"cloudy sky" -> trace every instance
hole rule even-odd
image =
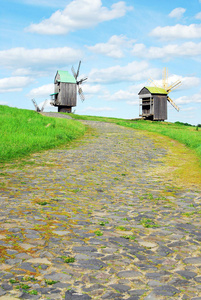
[[[1,0],[0,23],[0,104],[29,109],[34,109],[31,99],[34,98],[38,104],[42,105],[43,101],[50,98],[49,94],[54,92],[53,82],[57,70],[66,70],[70,72],[72,65],[77,68],[79,60],[81,60],[80,78],[88,75],[88,80],[82,86],[85,96],[85,102],[79,100],[74,110],[78,114],[131,118],[139,117],[139,99],[138,92],[145,86],[150,86],[148,79],[152,77],[160,86],[163,67],[168,68],[169,80],[170,84],[179,79],[183,82],[180,87],[171,92],[169,96],[181,108],[178,113],[168,102],[168,121],[173,122],[177,121],[186,122],[196,125],[201,122],[201,0],[171,0],[167,1],[149,0],[58,0]],[[46,106],[46,111],[57,111],[55,107]]]

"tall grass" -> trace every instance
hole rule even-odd
[[[19,158],[32,153],[47,149],[53,148],[77,138],[84,134],[85,130],[85,126],[79,122],[73,120],[56,118],[45,117],[33,111],[14,108],[0,105],[0,162],[6,162],[10,160]]]
[[[195,150],[201,160],[201,128],[194,126],[187,126],[185,124],[178,122],[175,123],[161,122],[142,120],[126,120],[114,118],[99,117],[91,116],[81,116],[72,114],[72,118],[81,119],[99,121],[110,122],[118,124],[118,125],[146,131],[158,133],[176,140],[184,144],[191,149]]]

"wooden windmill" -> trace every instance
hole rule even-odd
[[[174,102],[168,95],[172,90],[178,87],[181,83],[180,79],[170,85],[168,85],[168,71],[165,67],[163,71],[162,86],[158,86],[152,79],[149,79],[149,82],[153,85],[149,87],[144,87],[138,94],[141,101],[140,105],[141,109],[141,114],[139,115],[146,119],[154,120],[163,121],[167,119],[167,101],[179,112],[179,108]]]
[[[81,62],[80,60],[78,67],[77,72],[75,72],[74,68],[71,69],[73,74],[73,77],[68,71],[64,71],[58,70],[55,76],[54,85],[54,93],[50,95],[51,97],[51,105],[59,107],[58,108],[58,112],[66,112],[70,113],[72,111],[72,107],[76,106],[77,102],[77,88],[80,97],[83,102],[85,99],[82,89],[80,86],[87,78],[85,78],[78,80],[79,73],[80,69]]]

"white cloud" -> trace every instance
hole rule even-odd
[[[177,81],[181,81],[181,85],[178,85],[178,87],[174,89],[182,90],[185,90],[193,88],[200,86],[200,78],[192,76],[193,77],[183,77],[175,74],[171,74],[173,75],[168,76],[168,86],[172,85],[173,84]],[[158,80],[154,80],[154,82],[157,86],[161,86],[162,88],[162,79]],[[161,74],[161,79],[162,77],[162,72]],[[152,78],[154,78],[153,76]]]
[[[146,79],[152,74],[156,77],[158,77],[158,69],[153,69],[149,68],[149,66],[147,62],[143,61],[137,62],[139,61],[134,61],[123,67],[118,65],[109,68],[103,69],[97,70],[99,69],[92,69],[88,77],[90,82],[103,83],[107,83],[105,84],[124,82],[130,81],[133,82]]]
[[[192,76],[193,77],[187,77],[177,76],[178,79],[181,80],[181,84],[182,83],[180,87],[178,88],[181,90],[193,88],[199,86],[200,86],[200,78]],[[175,80],[173,76],[172,78],[172,82],[173,82],[177,81]]]
[[[12,75],[17,76],[26,76],[32,74],[33,70],[32,72],[31,68],[26,68],[28,69],[24,68],[19,68],[15,69],[12,73]]]
[[[139,106],[139,99],[138,94],[141,89],[147,84],[144,83],[140,83],[128,87],[128,89],[124,90],[122,89],[117,91],[112,94],[109,92],[106,93],[101,97],[107,101],[123,101],[128,104],[130,105],[134,105],[138,104]]]
[[[128,38],[127,37],[123,35],[117,36],[118,35],[113,35],[108,41],[107,43],[99,43],[93,46],[88,46],[87,48],[93,52],[97,53],[98,54],[103,54],[110,57],[116,58],[120,58],[124,57],[124,52],[126,48],[128,48],[132,47],[132,46],[135,41],[133,40],[128,40]]]
[[[183,108],[180,110],[185,111],[193,111],[197,109],[194,107],[189,107],[187,108]]]
[[[112,94],[109,94],[109,93],[102,97],[103,98],[108,101],[127,101],[136,97],[136,93],[128,90],[127,91],[125,90],[120,90]]]
[[[182,104],[197,103],[201,103],[201,94],[199,93],[197,94],[196,94],[188,96],[183,96],[176,99],[176,103],[178,104]]]
[[[4,101],[0,101],[0,105],[8,105],[8,102]]]
[[[8,77],[10,78],[6,78],[0,79],[0,93],[15,92],[23,91],[22,90],[23,88],[27,86],[33,82],[33,79],[28,77]]]
[[[159,26],[155,28],[155,29],[151,31],[150,35],[164,40],[179,39],[189,39],[200,38],[201,36],[201,24],[197,24],[185,25],[178,24],[174,26],[169,26],[161,27]]]
[[[138,98],[138,94],[140,91],[144,86],[148,86],[149,84],[148,85],[147,80],[141,83],[135,84],[129,87],[129,91],[131,91],[136,95],[137,95]],[[161,74],[161,69],[160,72]],[[148,79],[147,77],[146,79]]]
[[[15,69],[15,74],[18,75],[30,74],[34,70],[40,70],[41,73],[44,73],[47,68],[64,66],[68,64],[71,64],[79,60],[82,56],[82,51],[67,47],[42,49],[38,48],[34,49],[26,49],[21,47],[19,48],[13,48],[6,50],[0,51],[0,57],[1,65],[11,69]]]
[[[133,47],[132,52],[132,54],[138,57],[150,59],[164,59],[168,61],[169,60],[174,57],[195,57],[201,55],[201,42],[199,43],[190,42],[186,42],[180,45],[176,44],[170,44],[163,47],[152,47],[148,48],[143,44],[137,44]]]
[[[93,95],[94,95],[100,92],[102,89],[101,85],[94,85],[84,84],[82,87],[84,94]]]
[[[200,12],[196,14],[195,17],[196,19],[201,20],[201,12]]]
[[[106,7],[102,6],[102,0],[74,0],[69,3],[63,11],[59,10],[52,14],[50,18],[44,20],[38,24],[31,24],[26,30],[40,34],[54,34],[52,35],[66,34],[72,31],[93,27],[102,22],[107,21],[114,19],[119,18],[125,15],[127,10],[129,10],[132,8],[126,6],[125,2],[121,1],[116,3],[112,5],[110,10]]]
[[[41,86],[37,88],[32,89],[27,95],[27,97],[34,98],[49,97],[49,95],[53,93],[54,91],[54,84],[52,83],[53,84],[49,84]]]
[[[181,7],[179,7],[174,9],[173,9],[169,15],[170,18],[175,18],[180,19],[186,11],[187,10]]]

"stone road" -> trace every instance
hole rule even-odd
[[[150,171],[158,168],[163,164],[162,159],[167,154],[165,149],[157,147],[152,140],[141,132],[111,124],[86,121],[99,133],[76,148],[53,150],[33,155],[28,164],[21,168],[10,168],[1,170],[0,213],[0,280],[0,299],[53,299],[79,300],[98,299],[127,299],[132,300],[147,299],[201,299],[201,196],[198,190],[189,190],[175,187],[172,181],[166,181],[158,176],[150,176]]]

